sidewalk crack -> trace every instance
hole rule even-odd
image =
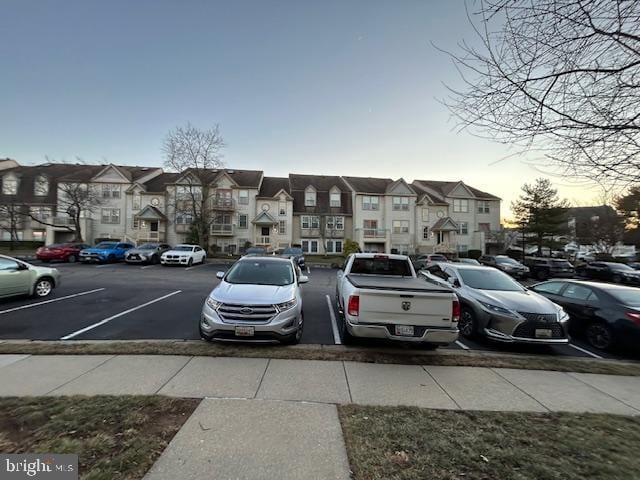
[[[345,379],[348,391],[350,403],[352,404],[354,403],[353,400],[348,377],[346,370],[345,362],[343,361],[342,360],[343,372],[344,370]]]
[[[515,388],[520,391],[528,397],[538,404],[544,409],[547,411],[551,411],[552,410],[547,407],[540,401],[523,389],[519,387],[512,382],[507,378],[504,376],[500,374],[499,369],[493,368],[488,368],[492,371],[497,375]]]
[[[461,406],[458,403],[449,393],[437,380],[425,367],[424,365],[421,365],[421,367],[429,377],[433,379],[433,380],[436,384],[451,400],[456,406],[459,410],[463,410]]]
[[[271,359],[268,359],[264,370],[260,379],[259,384],[253,397],[252,396],[253,399],[257,398],[257,396],[262,384],[267,371],[270,364]]]
[[[157,394],[174,378],[196,357],[192,356],[191,356],[187,362],[179,369],[157,389],[153,394]]]
[[[48,396],[53,392],[80,378],[85,375],[95,370],[113,359],[119,355],[111,355],[104,361],[92,368],[73,378],[62,384],[57,386],[51,390],[45,393],[44,396]]]

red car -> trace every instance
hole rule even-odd
[[[66,243],[62,244],[52,244],[48,246],[41,247],[36,250],[36,258],[44,262],[55,261],[53,260],[68,262],[72,263],[78,261],[80,249],[88,248],[88,245],[79,243]]]

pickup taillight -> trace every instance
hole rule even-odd
[[[454,322],[458,322],[460,317],[461,310],[460,303],[458,300],[453,300],[452,307],[452,321]]]
[[[351,295],[348,300],[348,304],[347,313],[352,316],[358,316],[359,314],[359,296],[357,295]]]

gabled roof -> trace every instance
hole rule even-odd
[[[356,193],[385,194],[389,185],[395,182],[389,178],[358,177],[343,177],[347,183],[351,186]]]
[[[333,214],[352,215],[352,199],[349,186],[338,176],[323,176],[313,175],[289,174],[290,191],[293,198],[293,206],[294,214]],[[308,186],[312,186],[316,191],[316,206],[312,207],[305,206],[305,190]],[[330,192],[334,187],[339,189],[341,193],[341,203],[340,207],[330,207]]]
[[[258,225],[273,225],[277,223],[278,223],[276,219],[266,211],[261,211],[261,212],[257,214],[255,218],[252,221],[253,224]]]
[[[392,193],[395,188],[400,185],[404,185],[409,191],[410,193],[404,195],[414,194],[416,193],[415,189],[402,178],[400,178],[387,185],[385,193]]]
[[[164,193],[167,185],[174,184],[181,175],[177,173],[163,173],[147,181],[143,184],[145,189],[147,193]]]
[[[159,209],[151,205],[147,205],[141,209],[135,217],[145,220],[152,220],[159,219],[166,220],[167,218]]]
[[[312,186],[317,192],[328,192],[332,187],[336,187],[343,192],[348,192],[349,188],[340,176],[309,175],[301,174],[289,174],[290,190],[292,191],[299,190],[304,191],[308,186]]]
[[[500,200],[500,198],[470,186],[461,181],[445,181],[423,180],[415,180],[411,183],[415,187],[422,188],[422,190],[429,189],[426,191],[434,192],[444,200],[457,186],[461,184],[470,191],[475,198],[487,200]]]
[[[289,187],[289,179],[285,177],[264,177],[258,194],[259,197],[272,198],[279,194],[282,190],[291,198]]]
[[[260,182],[263,176],[263,171],[259,170],[216,169],[204,169],[199,170],[193,169],[188,169],[180,173],[176,182],[177,182],[190,173],[197,172],[197,178],[203,177],[205,182],[210,183],[214,183],[219,179],[221,175],[226,175],[235,183],[237,187],[256,188],[260,188]]]
[[[450,217],[444,217],[437,220],[436,222],[431,228],[432,231],[457,231],[458,227],[457,223]]]

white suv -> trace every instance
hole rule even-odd
[[[197,245],[181,244],[163,253],[161,257],[161,263],[163,266],[174,265],[182,265],[191,266],[197,263],[204,263],[206,260],[206,251]]]

